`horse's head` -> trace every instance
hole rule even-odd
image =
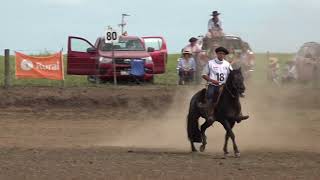
[[[245,91],[244,78],[242,74],[241,68],[239,68],[231,71],[228,78],[227,83],[228,88],[230,88],[230,89],[234,95],[238,96],[244,93]]]

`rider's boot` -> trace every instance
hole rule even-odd
[[[239,113],[241,114],[237,117],[236,122],[239,123],[243,120],[245,120],[249,118],[249,116],[247,115],[243,116],[242,112]]]

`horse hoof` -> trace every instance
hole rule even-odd
[[[195,149],[192,149],[192,153],[194,153],[199,152]]]
[[[235,157],[238,158],[240,158],[240,153],[235,153]]]
[[[191,152],[198,152],[196,148],[194,147],[192,147],[191,150]]]
[[[200,148],[200,152],[204,152],[206,147],[205,145],[201,145]]]

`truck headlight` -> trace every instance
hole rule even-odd
[[[152,59],[149,55],[149,57],[141,58],[146,61],[144,62],[149,64],[154,62],[152,60]]]
[[[100,56],[99,61],[100,63],[107,64],[112,63],[112,59],[111,58],[101,57]]]

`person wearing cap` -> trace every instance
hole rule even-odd
[[[207,95],[207,103],[209,104],[205,105],[206,108],[210,104],[214,104],[215,108],[220,92],[220,87],[225,84],[230,73],[233,70],[231,64],[227,61],[225,60],[225,56],[229,54],[229,52],[226,48],[222,47],[218,47],[215,51],[217,55],[217,57],[209,61],[208,63],[203,70],[202,77],[204,79],[208,82]],[[214,113],[214,108],[213,109],[209,111],[209,115]],[[240,113],[240,118],[243,117],[241,111]],[[204,106],[200,104],[200,107]],[[241,122],[239,119],[238,123]]]
[[[186,50],[191,51],[194,59],[196,63],[196,68],[198,69],[195,69],[195,78],[197,83],[200,83],[201,79],[201,76],[199,72],[202,72],[197,68],[200,68],[199,56],[201,52],[201,48],[199,44],[198,43],[198,39],[194,37],[191,37],[189,40],[189,44],[182,49]]]
[[[177,67],[179,76],[179,85],[185,84],[184,83],[185,77],[190,77],[191,80],[193,80],[194,72],[196,69],[196,64],[194,59],[192,56],[192,52],[188,50],[183,50],[182,55],[182,57],[178,59],[178,63]]]
[[[197,44],[198,39],[194,37],[191,37],[189,40],[189,44],[183,48],[185,49],[183,50],[188,50],[192,52],[193,55],[197,56],[197,54],[201,52],[201,48],[200,48],[199,44]]]
[[[208,22],[208,31],[203,39],[203,42],[202,49],[206,49],[210,47],[210,39],[214,39],[222,37],[224,35],[222,27],[222,23],[219,18],[220,13],[217,11],[213,11],[211,15],[212,17]]]
[[[228,56],[229,52],[226,48],[222,47],[219,47],[215,50],[217,57],[207,62],[209,63],[204,67],[202,74],[202,78],[206,80],[207,81],[209,85],[208,84],[207,96],[209,103],[216,103],[217,98],[219,93],[220,86],[224,84],[225,84],[229,74],[232,69],[232,68],[231,64],[227,61],[226,62],[225,58],[227,54]]]
[[[208,31],[211,35],[211,37],[221,36],[223,35],[222,31],[223,31],[222,27],[222,23],[219,18],[220,13],[217,11],[213,11],[211,15],[212,17],[213,18],[209,19],[208,24]]]

